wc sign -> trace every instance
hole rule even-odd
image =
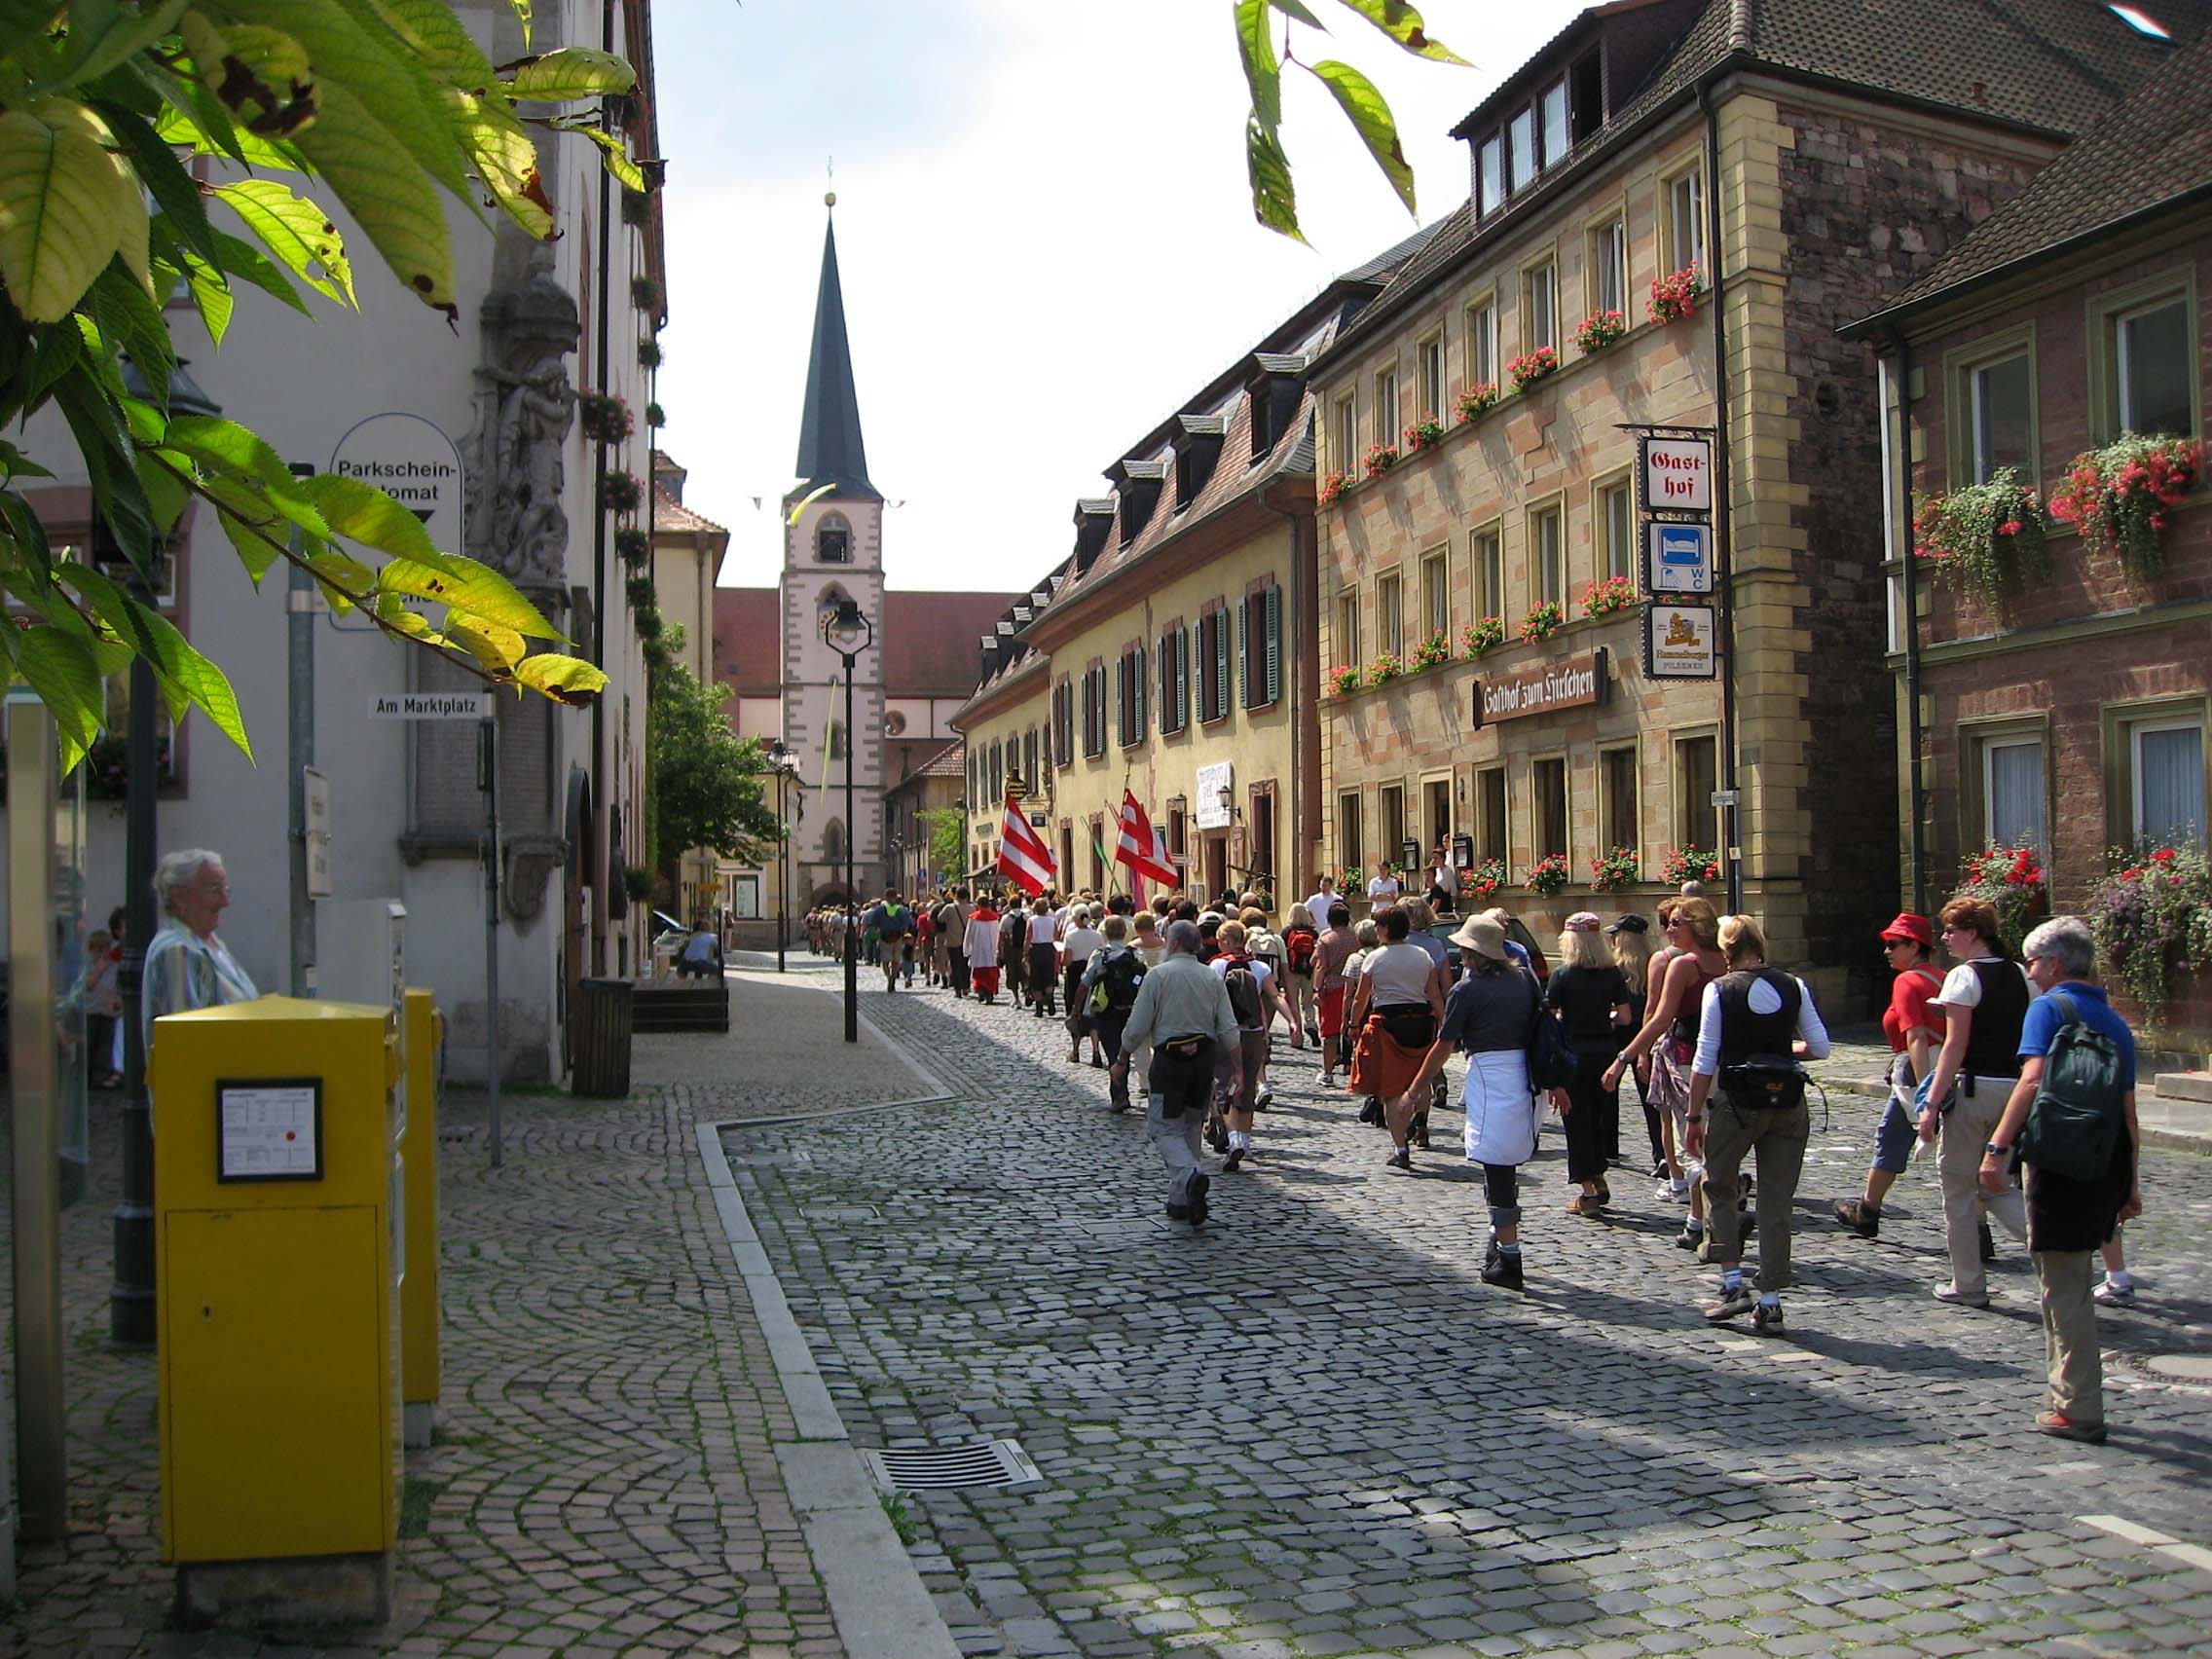
[[[1647,566],[1645,591],[1650,594],[1707,595],[1714,591],[1713,529],[1708,524],[1660,521],[1647,521],[1644,527],[1647,538]]]
[[[1684,438],[1644,435],[1639,439],[1640,474],[1644,511],[1705,513],[1712,510],[1712,440],[1705,438]]]

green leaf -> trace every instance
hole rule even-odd
[[[51,711],[59,732],[85,750],[97,738],[105,714],[105,685],[89,638],[50,625],[18,630],[12,643],[18,672]]]
[[[283,554],[293,529],[250,483],[225,474],[211,474],[201,481],[200,492],[213,502],[219,524],[254,585]]]
[[[158,613],[134,603],[154,640],[153,659],[159,674],[193,706],[198,708],[251,760],[253,756],[235,692],[220,667],[194,647],[175,627]]]
[[[377,585],[382,592],[443,601],[466,621],[498,623],[531,638],[558,640],[562,637],[503,574],[474,560],[456,555],[444,555],[441,569],[407,559],[394,559],[378,571]]]
[[[213,345],[220,348],[235,307],[235,299],[223,273],[213,265],[186,250],[179,250],[185,265],[182,274],[189,293]]]
[[[1278,130],[1281,116],[1280,68],[1271,34],[1272,18],[1269,0],[1235,0],[1234,12],[1239,55],[1251,94],[1253,119],[1271,135]]]
[[[448,88],[441,94],[453,118],[455,129],[478,175],[501,210],[535,240],[550,240],[556,232],[553,211],[541,181],[535,143],[502,100],[483,98],[457,88]]]
[[[222,472],[259,481],[264,485],[282,491],[298,488],[281,456],[257,433],[236,422],[217,416],[180,416],[170,422],[166,435],[169,446]]]
[[[598,698],[608,684],[608,677],[592,664],[564,654],[547,652],[529,656],[516,665],[515,677],[518,683],[570,706],[588,706]]]
[[[466,574],[454,559],[437,549],[422,521],[389,494],[358,480],[326,472],[300,481],[299,488],[313,504],[332,535],[361,543],[377,550],[456,576]]]
[[[34,86],[33,92],[64,86],[81,86],[103,76],[174,30],[190,0],[162,0],[138,10],[126,10],[110,0],[78,0],[70,6],[69,40],[64,54],[44,72],[45,87]]]
[[[49,579],[53,563],[51,546],[42,523],[25,498],[13,489],[0,491],[0,530],[4,530],[14,549],[16,567],[34,573],[41,581]]]
[[[148,499],[151,517],[157,534],[165,536],[172,533],[190,498],[188,490],[172,468],[184,464],[184,457],[171,453],[169,465],[164,465],[158,452],[141,450],[134,456],[134,469]]]
[[[0,439],[0,485],[23,477],[39,477],[51,478],[55,475],[48,468],[32,461],[13,444]]]
[[[144,378],[158,407],[166,409],[169,377],[175,361],[174,350],[161,312],[124,270],[119,255],[89,290],[87,298],[107,343],[128,353]]]
[[[1416,212],[1414,177],[1399,141],[1394,120],[1385,100],[1368,78],[1350,65],[1335,60],[1324,60],[1309,66],[1335,98],[1409,212]]]
[[[424,171],[346,89],[326,84],[323,116],[300,138],[300,147],[374,243],[404,286],[422,301],[457,319],[452,260],[443,206]]]
[[[350,272],[341,237],[329,214],[316,204],[272,180],[247,179],[216,187],[216,193],[279,262],[327,298],[357,309]]]
[[[1327,33],[1326,27],[1302,0],[1270,0],[1275,9],[1296,20]]]
[[[222,273],[244,281],[282,301],[304,315],[314,315],[308,304],[272,261],[251,245],[218,230],[215,234]]]
[[[1345,6],[1371,23],[1409,53],[1431,60],[1464,65],[1466,61],[1427,35],[1420,14],[1402,0],[1338,0]]]
[[[136,475],[134,450],[118,400],[89,363],[82,363],[55,383],[55,398],[74,435],[94,501],[123,552],[140,571],[150,571],[154,536],[150,507]]]
[[[320,109],[319,88],[306,46],[285,31],[245,22],[226,22],[219,28],[206,12],[197,9],[186,16],[181,24],[182,37],[203,81],[240,129],[270,140],[291,136],[313,122]]]
[[[181,243],[211,263],[217,259],[214,236],[198,184],[178,162],[173,147],[144,119],[113,100],[102,100],[93,105],[112,133],[129,151],[137,174]]]
[[[104,130],[91,111],[66,99],[47,99],[0,114],[0,276],[17,310],[30,322],[53,322],[67,314],[120,245],[134,217],[142,228],[145,215],[135,180],[122,163],[101,147]],[[138,258],[146,257],[143,230],[139,230]]]
[[[305,561],[315,576],[326,599],[335,610],[343,612],[357,608],[352,594],[366,593],[374,588],[374,573],[367,566],[337,549],[324,547],[307,555]]]
[[[623,140],[594,125],[579,124],[562,127],[561,130],[577,133],[591,141],[601,150],[607,171],[626,189],[643,193],[646,187],[643,170],[630,156]]]
[[[479,622],[473,625],[460,621],[449,614],[443,630],[449,639],[472,655],[483,668],[501,680],[511,679],[514,667],[525,655],[528,644],[519,632],[491,623]]]
[[[83,361],[84,350],[83,337],[74,326],[56,325],[40,330],[23,372],[19,393],[26,410],[39,406],[54,384]]]
[[[369,13],[400,39],[427,74],[438,83],[482,95],[498,81],[493,66],[444,0],[348,0],[357,14]]]
[[[594,96],[619,96],[628,93],[636,84],[636,72],[622,58],[598,50],[581,47],[564,47],[550,53],[519,61],[505,84],[509,95],[518,101],[564,102]]]
[[[1263,129],[1256,118],[1248,120],[1246,138],[1248,172],[1254,215],[1261,225],[1302,243],[1306,241],[1297,221],[1294,187],[1288,158],[1276,136]]]
[[[63,8],[58,0],[0,0],[0,42],[6,43],[0,50],[0,61],[18,61],[27,55],[34,61],[52,53],[47,38]]]

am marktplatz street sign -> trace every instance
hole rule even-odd
[[[489,694],[480,692],[443,692],[439,693],[383,693],[372,696],[369,712],[370,718],[425,720],[485,719],[492,714]]]

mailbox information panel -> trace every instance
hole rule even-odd
[[[259,1079],[217,1082],[217,1179],[221,1182],[320,1180],[324,1174],[321,1151],[321,1079]]]

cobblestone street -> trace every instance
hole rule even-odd
[[[1131,1655],[1190,1647],[1235,1659],[1344,1654],[2212,1653],[2212,1388],[2158,1380],[2154,1355],[2212,1351],[2212,1160],[2153,1149],[2143,1170],[2147,1215],[2128,1231],[2141,1306],[2104,1314],[2112,1442],[2074,1448],[2029,1432],[2041,1397],[2042,1339],[2030,1262],[2007,1241],[1986,1313],[1932,1301],[1943,1270],[1932,1161],[1905,1177],[1879,1243],[1849,1237],[1825,1215],[1828,1198],[1859,1189],[1876,1103],[1835,1091],[1802,1183],[1787,1343],[1702,1324],[1695,1308],[1714,1278],[1672,1243],[1681,1212],[1623,1171],[1606,1220],[1570,1217],[1556,1128],[1524,1175],[1529,1293],[1514,1297],[1477,1281],[1487,1211],[1456,1156],[1458,1117],[1444,1114],[1410,1178],[1382,1169],[1382,1141],[1340,1095],[1321,1099],[1311,1056],[1275,1044],[1276,1109],[1260,1120],[1254,1162],[1213,1184],[1214,1218],[1198,1237],[1161,1215],[1161,1177],[1137,1117],[1107,1114],[1103,1073],[1067,1065],[1060,1027],[936,993],[868,993],[865,1012],[958,1091],[953,1103],[723,1132],[739,1187],[856,1444],[897,1447],[1014,1438],[1043,1473],[1038,1489],[910,1494],[911,1553],[961,1645],[973,1653]],[[1642,1141],[1632,1096],[1623,1145]]]

